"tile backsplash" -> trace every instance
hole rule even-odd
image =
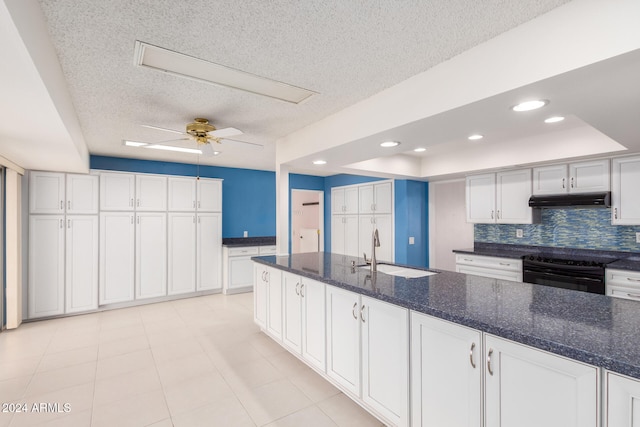
[[[636,243],[636,233],[640,231],[640,226],[617,226],[611,225],[611,210],[606,208],[583,208],[579,209],[543,209],[541,224],[533,224],[516,225],[508,224],[474,224],[474,238],[475,242],[555,247],[633,252],[640,252],[640,243]],[[523,238],[517,238],[515,232],[519,229],[523,230]]]

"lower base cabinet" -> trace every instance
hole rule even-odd
[[[608,427],[636,427],[640,426],[640,381],[609,372],[606,377],[607,399],[606,421],[604,425]]]

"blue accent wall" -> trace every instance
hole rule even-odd
[[[625,226],[611,225],[611,209],[604,208],[578,209],[543,209],[541,223],[525,225],[495,224],[475,224],[474,229],[474,240],[478,242],[556,247],[563,248],[590,249],[613,251],[640,252],[640,244],[636,243],[635,238],[636,233],[640,231],[640,226]],[[516,229],[523,229],[523,238],[516,238]]]
[[[409,180],[395,180],[394,192],[395,214],[395,258],[396,262],[415,266],[428,267],[429,263],[428,252],[428,183]],[[414,245],[409,244],[409,237],[414,237]]]
[[[248,236],[274,236],[276,232],[276,213],[275,172],[211,166],[199,166],[191,164],[178,163],[98,156],[90,156],[90,167],[93,169],[188,176],[199,176],[207,178],[218,178],[223,179],[223,207],[222,234],[224,238],[235,237],[242,237],[244,231],[248,231]]]

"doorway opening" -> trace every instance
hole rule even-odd
[[[298,190],[292,189],[291,194],[291,253],[318,252],[324,251],[324,192],[316,190]]]

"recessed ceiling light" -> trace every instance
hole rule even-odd
[[[160,150],[175,151],[196,154],[202,154],[202,151],[198,149],[194,149],[164,145],[147,145],[143,147],[145,148],[158,149]],[[216,155],[216,152],[214,152],[214,155]]]
[[[565,118],[561,116],[553,116],[555,117],[550,117],[544,120],[545,123],[556,123],[564,120]]]
[[[325,165],[327,162],[324,160],[316,160],[312,162],[314,163],[312,164],[317,165]]]
[[[417,152],[422,152],[426,151],[426,148],[420,147],[418,148],[416,148],[412,151]]]
[[[317,93],[312,91],[228,67],[142,42],[136,40],[135,44],[134,61],[135,65],[146,67],[188,78],[258,94],[293,103],[299,103]]]
[[[534,110],[542,107],[548,104],[550,102],[547,100],[533,100],[529,101],[526,101],[518,104],[512,107],[512,111],[521,112]]]
[[[468,137],[468,139],[473,141],[474,140],[479,140],[483,138],[483,135],[479,134],[473,134]]]
[[[396,141],[385,141],[380,144],[381,147],[385,147],[386,148],[398,146],[400,143]]]
[[[124,140],[123,143],[126,146],[136,147],[140,147],[148,145],[148,143],[134,141]]]

